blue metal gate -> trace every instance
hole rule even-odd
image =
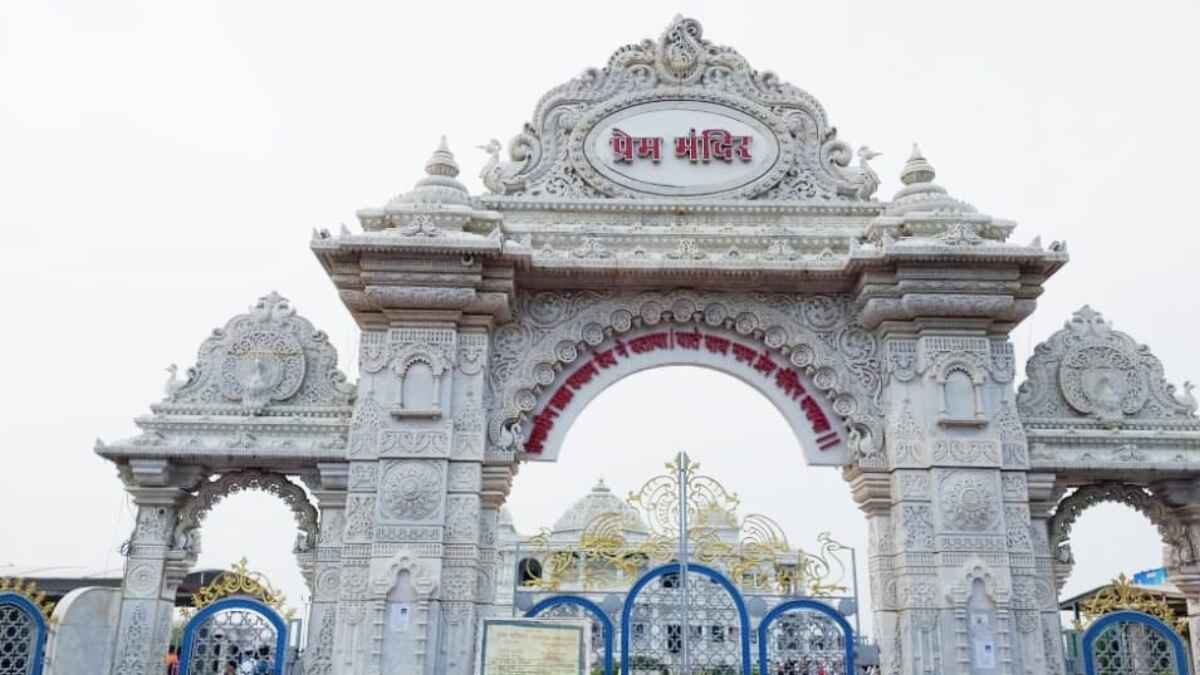
[[[193,616],[184,628],[180,653],[180,675],[225,675],[232,663],[234,672],[241,673],[248,671],[255,674],[283,675],[286,655],[286,624],[280,615],[265,603],[249,597],[233,596],[212,603]]]
[[[797,674],[820,673],[827,675],[854,673],[854,641],[852,628],[841,615],[826,604],[808,599],[798,599],[785,602],[775,607],[763,618],[758,628],[758,640],[760,673],[776,673]]]
[[[1185,647],[1178,634],[1157,618],[1141,612],[1125,610],[1104,615],[1089,626],[1083,637],[1084,672],[1088,675],[1188,675],[1189,669]]]
[[[43,667],[43,657],[48,628],[47,622],[38,607],[20,594],[9,592],[0,592],[0,675],[40,675]]]
[[[680,673],[685,629],[688,633],[687,648],[693,672],[748,675],[752,672],[791,675],[848,675],[855,672],[855,633],[840,611],[817,599],[798,597],[785,599],[766,611],[763,595],[744,596],[724,574],[697,562],[688,564],[688,619],[683,619],[679,563],[671,563],[651,569],[640,576],[625,596],[618,619],[590,598],[572,594],[555,595],[542,599],[525,612],[524,617],[589,619],[593,624],[592,660],[594,673],[627,675],[637,671]],[[753,631],[745,597],[750,597],[762,619]],[[613,637],[620,631],[620,651],[616,652]],[[757,642],[756,660],[751,658],[751,642]]]

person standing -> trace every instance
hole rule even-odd
[[[179,668],[179,658],[176,646],[170,645],[165,659],[166,675],[177,675]]]

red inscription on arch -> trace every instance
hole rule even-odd
[[[702,346],[709,353],[724,356],[732,356],[736,361],[748,365],[764,377],[772,379],[775,385],[789,398],[797,402],[815,435],[818,450],[825,451],[837,446],[841,441],[838,433],[833,430],[829,419],[816,400],[806,392],[798,372],[791,368],[781,366],[771,358],[769,352],[762,352],[717,335],[710,335],[695,330],[689,331],[662,331],[631,338],[627,343],[617,338],[612,348],[594,352],[592,357],[568,375],[561,386],[554,392],[540,413],[533,418],[529,437],[524,446],[525,452],[539,455],[543,450],[560,412],[564,412],[574,398],[574,393],[584,388],[603,370],[616,366],[623,359],[660,350],[680,349],[698,351]]]

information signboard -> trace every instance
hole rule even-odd
[[[588,671],[588,648],[590,625],[585,621],[522,619],[485,619],[483,626],[480,649],[480,675],[585,675]]]

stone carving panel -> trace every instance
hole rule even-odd
[[[384,422],[385,413],[377,401],[373,392],[368,392],[359,402],[354,412],[349,436],[348,455],[350,459],[372,459],[378,456],[379,450],[379,434]]]
[[[447,498],[447,513],[445,533],[446,542],[463,543],[476,543],[478,539],[480,512],[479,498],[475,495],[452,495]]]
[[[979,466],[1000,466],[1000,443],[994,440],[980,439],[936,439],[933,444],[933,459],[935,464],[946,465]]]
[[[388,430],[381,433],[380,449],[382,457],[405,457],[412,456],[435,457],[447,457],[450,453],[450,435],[448,431],[440,430],[419,431],[409,430]]]
[[[922,466],[926,463],[925,454],[925,435],[913,412],[912,402],[909,398],[905,398],[899,407],[898,413],[894,416],[888,441],[892,449],[891,455],[893,466],[898,467],[907,467]]]
[[[350,465],[349,485],[349,489],[353,491],[359,491],[374,492],[377,486],[378,480],[378,463],[374,462],[355,462]]]
[[[440,512],[444,489],[442,470],[438,463],[422,461],[398,461],[391,464],[384,469],[379,491],[381,514],[387,519],[405,521],[425,521],[434,519]]]
[[[480,464],[471,462],[453,462],[449,464],[448,479],[448,489],[452,492],[478,492],[481,486],[482,476],[482,469]]]
[[[931,550],[935,549],[934,530],[931,507],[927,505],[905,504],[902,511],[905,534],[905,550]]]
[[[1000,515],[999,505],[999,497],[993,477],[988,474],[980,472],[950,472],[942,476],[939,495],[945,528],[950,531],[965,532],[985,532],[994,528]]]
[[[345,517],[346,521],[345,542],[360,542],[369,541],[375,514],[376,497],[374,496],[352,494],[348,497]]]

